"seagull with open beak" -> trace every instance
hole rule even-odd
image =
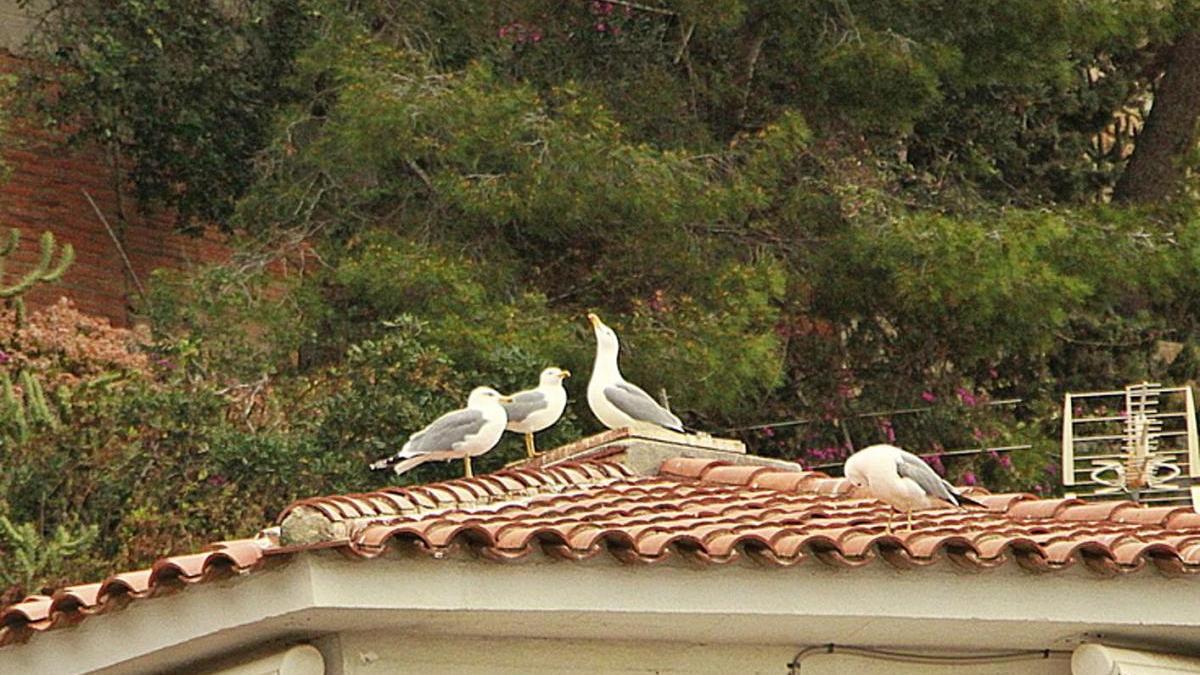
[[[611,429],[657,427],[682,433],[686,433],[681,420],[639,387],[624,380],[618,368],[619,341],[614,330],[603,323],[595,313],[589,313],[588,318],[592,325],[597,344],[594,366],[587,390],[589,407],[602,424]]]

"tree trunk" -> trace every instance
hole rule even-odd
[[[1179,162],[1195,143],[1197,118],[1200,113],[1200,31],[1191,31],[1180,36],[1171,48],[1166,71],[1155,90],[1153,104],[1141,132],[1137,135],[1132,155],[1114,190],[1114,199],[1122,203],[1147,204],[1170,198],[1180,189],[1184,174]]]

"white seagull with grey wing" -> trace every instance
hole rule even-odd
[[[439,417],[423,429],[411,435],[400,451],[393,456],[376,461],[369,466],[373,470],[391,469],[397,474],[401,474],[425,462],[463,459],[465,476],[472,477],[471,458],[488,452],[499,442],[507,423],[507,415],[502,404],[512,400],[489,387],[477,387],[470,393],[466,408],[453,411]]]
[[[503,404],[507,417],[507,430],[523,434],[528,456],[533,457],[536,453],[533,434],[548,428],[556,423],[564,412],[567,401],[567,394],[562,382],[571,375],[569,371],[555,367],[543,369],[540,375],[538,388],[520,391],[509,396],[512,402]]]
[[[681,420],[657,402],[641,388],[624,380],[618,368],[619,341],[614,331],[602,322],[596,314],[587,314],[593,327],[597,343],[594,366],[587,392],[589,406],[600,422],[610,429],[648,427],[666,428],[681,433],[686,433]]]
[[[881,444],[867,447],[852,455],[844,465],[844,476],[857,486],[865,488],[877,499],[886,503],[893,509],[907,513],[908,530],[912,531],[912,511],[950,507],[961,507],[963,503],[978,506],[983,505],[960,493],[917,456],[893,445]],[[886,529],[891,533],[891,512]]]

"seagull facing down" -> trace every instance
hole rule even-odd
[[[466,408],[447,413],[412,435],[398,453],[390,457],[376,461],[369,466],[373,470],[392,469],[398,475],[428,461],[447,461],[460,458],[464,460],[465,477],[472,477],[471,457],[481,455],[492,449],[499,441],[507,423],[507,416],[502,404],[512,400],[489,387],[478,387],[471,391]]]
[[[563,413],[567,402],[567,394],[563,384],[564,379],[570,377],[570,372],[564,369],[552,367],[541,371],[538,388],[518,392],[510,395],[511,402],[503,404],[507,417],[507,430],[523,434],[528,456],[533,457],[536,453],[533,434],[548,428],[556,423]]]
[[[952,507],[960,507],[964,504],[979,506],[983,505],[958,492],[921,459],[915,455],[892,445],[881,444],[864,448],[850,457],[844,465],[844,476],[857,486],[866,488],[875,498],[890,505],[892,509],[907,513],[908,531],[912,530],[912,511]],[[889,511],[888,532],[891,533],[891,515]]]
[[[619,371],[617,359],[619,348],[619,343],[615,332],[601,321],[596,314],[587,314],[593,327],[597,342],[597,347],[594,366],[587,392],[589,407],[601,423],[610,429],[617,429],[625,427],[658,427],[685,433],[681,420],[659,404],[641,388],[624,380]]]

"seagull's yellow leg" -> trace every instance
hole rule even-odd
[[[469,455],[464,457],[464,468],[465,470],[464,477],[469,478],[473,477],[473,474],[471,461],[471,457]]]
[[[886,533],[890,535],[893,534],[892,525],[892,521],[894,513],[894,509],[889,506],[888,511],[888,516],[886,526]]]
[[[525,433],[524,436],[527,453],[528,457],[532,458],[537,454],[534,442],[534,437],[532,433]]]
[[[912,511],[910,508],[907,512],[907,531],[912,533],[913,528]]]

